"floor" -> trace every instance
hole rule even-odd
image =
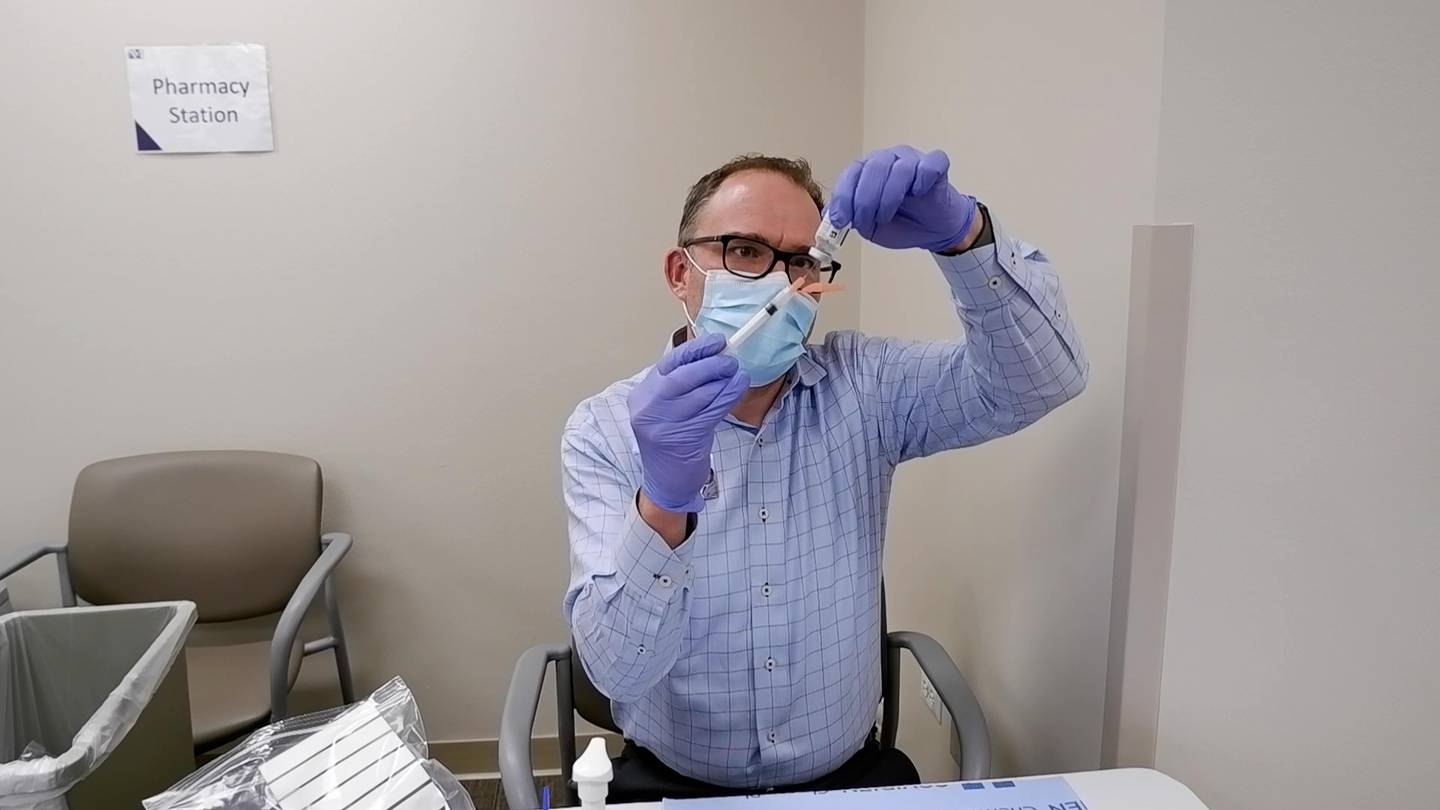
[[[498,779],[493,780],[462,780],[462,784],[469,792],[477,810],[509,810]],[[537,788],[548,785],[551,791],[552,807],[563,807],[568,805],[565,796],[564,785],[559,776],[539,778]]]

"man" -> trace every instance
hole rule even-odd
[[[916,782],[915,768],[900,752],[879,750],[872,731],[881,690],[879,636],[882,545],[892,475],[899,462],[1004,436],[1030,424],[1083,390],[1089,369],[1052,268],[1041,252],[1008,236],[984,207],[949,184],[946,154],[898,147],[873,153],[847,167],[836,183],[828,218],[881,247],[932,251],[954,299],[965,337],[943,342],[916,342],[836,331],[818,345],[806,345],[818,301],[799,294],[732,355],[724,341],[791,281],[827,281],[832,270],[808,254],[825,204],[806,162],[759,156],[740,157],[699,179],[685,202],[676,246],[665,253],[664,274],[688,321],[655,366],[581,403],[565,428],[562,453],[573,575],[564,603],[584,669],[611,702],[628,744],[616,764],[611,801],[683,798],[774,789],[830,789]]]

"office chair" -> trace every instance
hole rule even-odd
[[[573,764],[576,758],[575,714],[604,730],[619,733],[608,700],[590,680],[572,640],[569,644],[536,645],[525,651],[516,663],[504,706],[499,743],[500,776],[508,806],[516,810],[533,810],[539,807],[530,755],[533,726],[548,665],[555,664],[561,775],[570,793],[570,804],[579,804],[571,785]],[[899,631],[891,633],[886,630],[884,591],[881,587],[881,634],[882,718],[879,739],[882,748],[894,748],[898,730],[900,697],[899,680],[901,650],[909,650],[952,717],[959,744],[957,761],[962,779],[969,780],[989,777],[991,749],[988,727],[981,706],[953,660],[938,642],[923,633]]]
[[[81,470],[73,490],[68,543],[34,547],[10,564],[0,564],[0,581],[45,555],[57,557],[62,605],[75,606],[78,599],[97,605],[183,600],[196,603],[199,623],[220,623],[281,614],[270,641],[187,648],[193,740],[197,753],[216,747],[287,715],[288,694],[298,678],[302,658],[332,649],[344,703],[354,702],[354,690],[333,572],[353,545],[348,533],[319,534],[323,478],[317,461],[299,456],[253,451],[201,451],[151,454],[98,462]],[[323,589],[330,635],[307,643],[298,636],[302,619]]]

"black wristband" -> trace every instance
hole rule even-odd
[[[991,219],[988,214],[988,210],[984,204],[977,202],[977,216],[982,217],[982,230],[973,243],[963,251],[949,251],[939,252],[939,255],[948,256],[957,256],[974,249],[988,245],[994,244],[994,234]]]
[[[698,515],[694,512],[686,512],[686,525],[685,534],[682,542],[687,541],[693,534],[698,526]],[[637,513],[639,512],[641,490],[637,490],[634,502]]]

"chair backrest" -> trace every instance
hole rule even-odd
[[[69,562],[76,595],[92,604],[185,600],[197,603],[199,621],[226,621],[261,616],[281,610],[319,553],[322,479],[318,462],[300,456],[254,451],[202,451],[162,453],[109,460],[87,466],[77,477],[70,509]]]
[[[621,733],[614,721],[610,702],[591,681],[580,658],[578,648],[572,640],[571,647],[571,686],[575,710],[582,718],[599,727],[617,733]],[[882,682],[882,694],[889,694],[886,686],[894,675],[891,671],[889,656],[885,654],[888,633],[887,624],[885,591],[883,581],[881,587],[881,613],[879,642]]]
[[[610,700],[600,692],[590,679],[580,658],[579,651],[572,638],[571,647],[571,688],[575,710],[582,718],[598,727],[617,733],[620,731],[613,717]]]
[[[888,646],[888,625],[886,592],[883,577],[880,588],[881,603],[880,608],[880,632],[878,641],[880,654],[881,677],[882,695],[894,694],[891,689],[892,678],[898,677],[898,673],[891,672],[891,656],[887,654]]]

